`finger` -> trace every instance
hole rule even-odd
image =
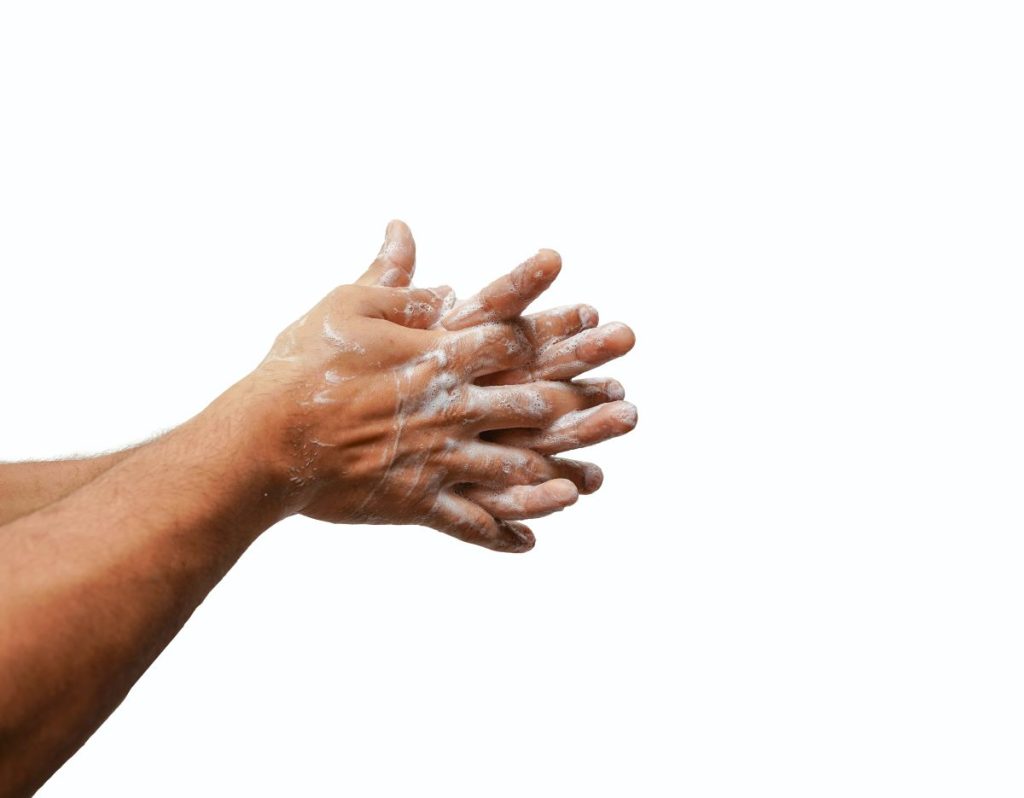
[[[355,283],[359,285],[373,285],[403,287],[410,284],[415,268],[415,244],[410,229],[402,220],[394,219],[389,222],[386,231],[385,240],[376,258],[363,275]]]
[[[479,506],[448,489],[439,493],[426,521],[429,526],[464,541],[497,551],[521,553],[530,550],[535,544],[535,538],[529,528],[521,524],[496,519]]]
[[[582,390],[599,398],[592,403],[596,405],[600,401],[616,401],[625,398],[625,389],[618,380],[610,378],[580,378],[572,380],[571,384]]]
[[[359,307],[363,315],[373,318],[381,318],[403,326],[426,330],[437,321],[448,295],[452,294],[452,289],[446,285],[435,288],[419,289],[401,288],[367,287],[362,289],[362,294],[359,299]]]
[[[555,454],[592,445],[627,433],[635,427],[638,419],[636,407],[628,402],[616,401],[585,409],[571,412],[562,416],[545,429],[509,429],[487,434],[487,440],[503,445],[530,449],[544,455]]]
[[[569,379],[630,352],[635,343],[635,334],[626,324],[613,322],[592,330],[586,330],[568,339],[562,343],[551,346],[538,354],[529,366],[483,377],[478,382],[483,385],[521,383],[538,379],[553,380]]]
[[[464,441],[447,452],[445,456],[449,484],[469,483],[501,489],[514,485],[525,485],[536,484],[559,476],[543,456],[529,450],[507,447],[475,439]]]
[[[454,367],[469,381],[485,375],[521,367],[534,358],[534,352],[521,329],[511,323],[487,324],[447,334],[445,346]]]
[[[588,304],[561,307],[522,317],[516,321],[523,329],[535,352],[539,353],[568,339],[582,331],[596,326],[599,316],[597,310]],[[496,373],[488,376],[482,383],[491,385],[514,384],[532,381],[522,372],[512,371],[508,373]]]
[[[442,320],[442,325],[450,330],[464,329],[476,325],[490,322],[511,320],[519,316],[532,301],[551,285],[561,269],[561,258],[555,250],[543,249],[518,266],[513,271],[493,282],[469,299],[456,305]]]
[[[498,524],[506,533],[510,533],[516,537],[521,543],[521,548],[516,549],[514,553],[523,553],[532,549],[536,543],[536,538],[529,526],[514,520],[508,520],[498,519]]]
[[[600,381],[563,382],[541,381],[518,385],[482,387],[468,384],[465,394],[466,421],[474,432],[522,427],[527,428],[545,428],[567,414],[624,396],[624,390],[616,380],[607,379]]]
[[[554,457],[545,457],[549,470],[550,478],[566,478],[574,483],[581,494],[591,494],[598,490],[603,483],[603,472],[596,464],[564,458]]]
[[[515,486],[501,490],[491,489],[478,486],[467,486],[461,490],[462,495],[477,504],[496,519],[513,520],[539,518],[561,510],[575,503],[579,495],[579,491],[571,481],[559,478],[534,486]]]
[[[603,480],[603,474],[596,465],[564,458],[545,457],[531,450],[504,446],[481,440],[466,441],[448,453],[448,476],[450,484],[471,483],[493,488],[502,489],[515,485],[535,485],[551,479],[564,478],[573,482],[581,493],[592,493],[599,488]]]
[[[520,320],[532,344],[539,350],[570,337],[586,329],[590,329],[596,326],[599,318],[598,311],[590,305],[579,304],[570,306],[564,306],[524,316]]]

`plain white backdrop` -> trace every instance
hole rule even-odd
[[[1024,792],[1024,376],[1024,236],[1024,32],[1017,4],[984,2],[546,3],[5,3],[0,6],[0,333],[3,355],[0,457],[12,460],[98,452],[137,442],[187,419],[260,360],[278,331],[373,260],[390,217],[408,221],[418,242],[418,282],[468,293],[544,246],[563,254],[563,274],[538,307],[586,300],[637,331],[636,350],[598,373],[618,376],[641,413],[636,432],[590,452],[607,474],[603,489],[564,513],[535,523],[539,544],[528,556],[495,555],[421,528],[335,527],[291,518],[250,548],[108,721],[39,795],[568,796],[1010,796]]]

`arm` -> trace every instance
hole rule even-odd
[[[93,480],[132,454],[139,447],[132,447],[124,450],[92,457],[61,460],[8,463],[0,463],[0,526],[33,512],[64,497]]]
[[[631,330],[617,323],[596,329],[598,312],[589,305],[568,306],[520,317],[523,310],[550,285],[560,270],[561,260],[552,250],[543,250],[513,271],[455,307],[442,322],[447,329],[461,329],[490,315],[488,320],[515,321],[529,339],[537,358],[526,368],[488,376],[490,384],[509,384],[537,379],[569,379],[627,353],[635,343]],[[0,526],[55,502],[95,479],[146,444],[90,458],[0,464]],[[546,440],[545,454],[590,445],[629,431],[636,422],[631,410],[620,406],[603,406],[584,416],[565,419],[544,435],[537,432],[526,439],[518,429],[490,436],[497,441]],[[415,243],[407,226],[397,219],[388,226],[388,237],[377,258],[356,284],[409,286],[415,267]],[[539,494],[521,489],[502,491],[474,488],[465,492],[494,515],[513,510],[509,518],[558,511],[576,500],[570,492]],[[610,400],[623,400],[624,392],[617,383],[611,386]],[[564,444],[561,450],[550,445],[556,439]],[[572,423],[572,434],[565,434],[566,423]],[[516,495],[526,501],[514,501]]]
[[[281,516],[280,489],[254,445],[259,436],[236,436],[233,431],[248,423],[248,411],[228,393],[195,419],[158,441],[128,454],[84,488],[0,529],[0,732],[0,796],[29,794],[74,752],[113,709],[251,541]]]
[[[609,401],[608,388],[546,381],[510,386],[478,386],[486,376],[525,366],[535,354],[517,325],[494,323],[451,332],[437,327],[445,292],[352,286],[340,288],[283,333],[262,365],[186,424],[153,443],[132,452],[88,484],[39,511],[0,528],[0,732],[0,794],[21,795],[38,787],[101,723],[243,551],[264,529],[293,512],[337,523],[417,523],[498,551],[526,551],[534,545],[531,530],[510,518],[530,516],[513,507],[505,517],[491,515],[461,492],[464,486],[532,495],[586,488],[588,466],[485,439],[500,430],[545,429],[560,417]]]

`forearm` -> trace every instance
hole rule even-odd
[[[0,529],[0,795],[18,795],[38,787],[102,722],[244,550],[262,532],[282,516],[282,482],[262,467],[260,455],[236,414],[239,405],[220,399],[202,414],[159,441],[135,451],[86,486],[38,512]]]
[[[139,447],[133,447],[121,451],[92,457],[61,460],[11,463],[0,463],[0,526],[36,511],[64,497],[93,480],[132,454]]]

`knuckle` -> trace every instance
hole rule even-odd
[[[542,423],[548,423],[551,418],[557,414],[554,402],[547,396],[543,390],[530,386],[521,386],[508,393],[509,399],[508,404],[511,411],[519,418],[530,421]]]
[[[364,300],[376,289],[372,286],[359,285],[355,284],[346,284],[336,288],[329,294],[330,306],[334,309],[342,311],[349,310],[360,307],[360,303]]]
[[[527,456],[527,464],[525,468],[526,475],[535,480],[545,480],[551,478],[553,470],[547,459],[543,456],[533,451],[527,450],[529,453]]]
[[[517,365],[529,362],[533,354],[530,342],[526,334],[519,325],[506,325],[506,334],[502,342],[507,356],[511,362]]]

